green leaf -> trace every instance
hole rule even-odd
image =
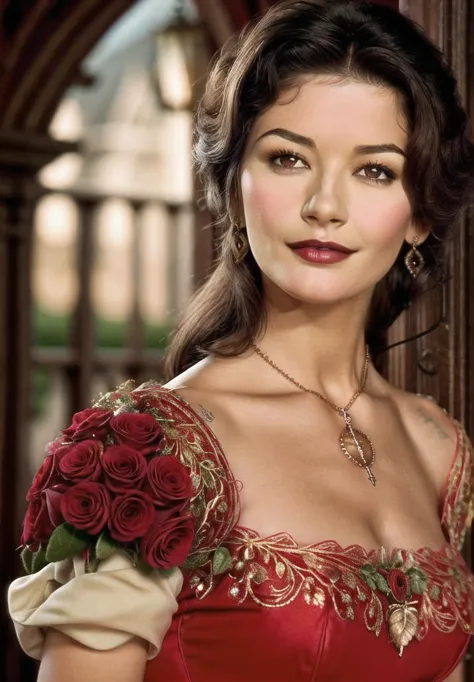
[[[368,574],[361,574],[362,577],[367,584],[370,588],[371,589],[375,591],[377,588],[376,584],[372,576]]]
[[[33,572],[32,567],[34,553],[25,546],[22,551],[20,555],[23,567],[26,573],[30,574]]]
[[[197,554],[191,555],[186,561],[184,565],[185,569],[191,570],[202,567],[206,564],[210,557],[210,552],[202,552]]]
[[[46,558],[46,549],[41,549],[33,554],[32,563],[32,573],[35,573],[39,571],[43,568],[49,563]]]
[[[135,566],[142,572],[146,575],[150,575],[154,569],[142,558],[140,554],[137,553],[135,556]]]
[[[410,582],[410,587],[413,594],[417,594],[422,595],[426,590],[428,581],[426,576],[420,570],[415,573],[411,573],[409,576]]]
[[[430,591],[430,598],[437,602],[440,596],[440,588],[436,585],[432,587]]]
[[[375,574],[374,574],[373,578],[379,591],[385,594],[389,594],[390,593],[390,589],[386,580],[383,576],[377,573]]]
[[[172,568],[170,569],[158,569],[158,572],[160,576],[167,579],[175,572],[176,568]]]
[[[67,523],[63,523],[54,530],[48,543],[46,551],[46,561],[53,563],[68,558],[80,555],[87,547],[91,539],[88,534],[75,528],[71,525]]]
[[[99,537],[96,544],[95,549],[95,553],[96,557],[100,560],[105,560],[109,558],[116,550],[118,545],[104,530]]]
[[[229,551],[226,547],[219,547],[214,551],[213,562],[213,570],[214,574],[219,574],[223,573],[229,569],[232,564],[232,558]]]
[[[369,574],[374,574],[377,572],[376,569],[373,564],[368,563],[364,563],[360,568],[360,571]]]

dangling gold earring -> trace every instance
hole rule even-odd
[[[235,264],[240,265],[245,258],[249,250],[249,244],[245,226],[242,227],[238,221],[236,221],[233,234],[232,249]]]
[[[419,243],[419,238],[415,235],[412,246],[411,250],[407,254],[405,258],[405,264],[408,270],[415,280],[423,268],[425,261],[423,256],[420,252],[417,247]]]

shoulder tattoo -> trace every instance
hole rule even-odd
[[[204,420],[208,422],[212,422],[214,420],[214,416],[212,412],[208,410],[201,405],[198,405],[197,408],[198,413],[202,416]]]
[[[450,437],[443,426],[427,411],[423,408],[419,407],[417,411],[420,416],[423,420],[425,424],[431,424],[436,431],[440,440],[450,439]]]

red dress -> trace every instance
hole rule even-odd
[[[457,424],[458,444],[446,486],[440,518],[446,542],[441,550],[422,548],[418,550],[368,551],[357,545],[344,548],[330,540],[301,548],[286,532],[261,539],[256,532],[238,525],[239,509],[237,486],[219,443],[206,423],[184,400],[169,390],[154,386],[153,402],[172,428],[167,435],[174,453],[191,467],[194,476],[202,476],[207,482],[206,504],[201,511],[200,533],[205,539],[191,566],[184,570],[185,583],[178,597],[178,607],[157,657],[149,661],[144,682],[262,682],[280,680],[287,682],[437,682],[445,679],[461,660],[470,641],[474,596],[474,580],[460,553],[470,510],[471,490],[471,452],[463,428]],[[222,562],[229,564],[228,551],[233,562],[222,571]]]

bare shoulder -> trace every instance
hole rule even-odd
[[[223,360],[209,357],[194,365],[168,382],[165,387],[176,392],[186,400],[191,406],[198,413],[208,422],[218,421],[223,424],[228,420],[233,411],[228,407],[235,399],[239,392],[238,383],[235,379],[236,367],[238,359]]]
[[[457,425],[449,414],[431,397],[408,393],[397,389],[394,395],[401,418],[407,432],[429,476],[437,486],[443,485],[448,474],[455,454],[459,435]]]

